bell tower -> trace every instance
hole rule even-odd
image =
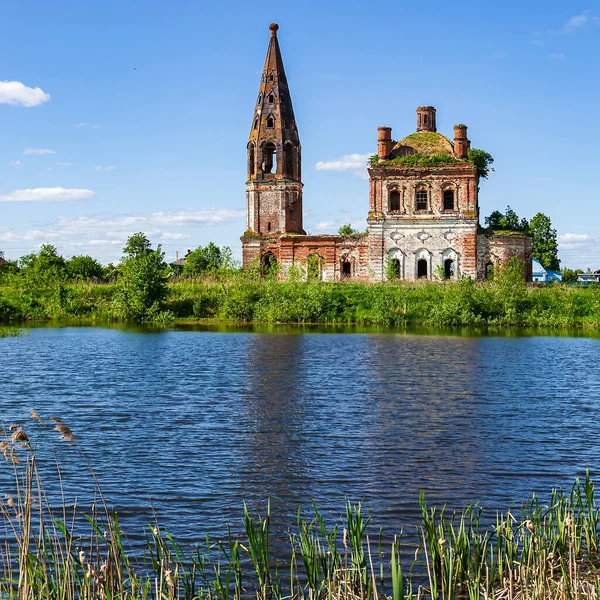
[[[256,103],[247,148],[246,221],[247,233],[264,236],[292,233],[303,234],[302,215],[301,147],[290,95],[277,36],[278,25],[274,23],[269,25],[270,39]]]

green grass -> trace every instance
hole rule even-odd
[[[421,494],[421,518],[411,544],[401,544],[402,532],[387,538],[372,529],[361,504],[346,503],[345,515],[329,526],[315,505],[308,511],[298,510],[296,523],[289,523],[288,539],[272,538],[270,507],[264,516],[254,515],[244,505],[239,536],[228,526],[223,537],[199,537],[196,545],[184,546],[157,523],[146,528],[144,551],[131,552],[118,515],[111,509],[88,460],[67,424],[55,416],[47,421],[32,410],[34,422],[29,426],[12,425],[9,431],[0,430],[0,449],[4,455],[3,467],[13,474],[13,489],[5,489],[0,504],[0,518],[4,530],[0,554],[0,597],[4,600],[82,600],[86,599],[171,600],[240,600],[245,597],[260,600],[402,600],[507,599],[554,600],[597,599],[600,588],[599,552],[600,542],[600,512],[592,479],[576,480],[571,490],[554,489],[547,504],[534,495],[520,505],[495,515],[484,514],[478,505],[467,506],[462,512],[449,513],[445,507],[430,507]],[[66,502],[70,482],[62,478],[58,458],[64,450],[81,454],[94,484],[96,501],[86,509]],[[63,494],[62,505],[47,496],[45,487],[51,463]],[[38,436],[49,438],[52,429],[60,436],[50,444],[51,457],[37,455]]]
[[[241,273],[223,279],[207,278],[184,280],[168,284],[168,295],[156,319],[167,323],[175,319],[187,319],[235,322],[302,324],[306,323],[374,325],[388,327],[407,326],[500,328],[506,327],[579,328],[600,329],[600,287],[593,285],[586,287],[564,285],[526,286],[521,282],[500,278],[496,281],[480,283],[469,280],[418,284],[394,283],[365,284],[352,282],[338,283],[262,280]],[[118,321],[121,316],[114,302],[115,285],[74,284],[45,289],[24,290],[0,287],[0,321],[8,324],[33,320],[83,320],[87,322]]]

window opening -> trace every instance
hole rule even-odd
[[[316,254],[310,254],[307,259],[307,280],[310,281],[321,280],[321,270],[320,257]]]
[[[342,264],[342,278],[350,278],[352,274],[352,267],[351,262],[347,261],[343,261]]]
[[[392,211],[399,211],[400,209],[400,192],[396,190],[390,192],[389,197],[389,210]]]
[[[429,115],[425,114],[423,116],[423,122],[426,127],[428,124],[428,116]]]
[[[491,281],[494,277],[494,265],[492,262],[488,262],[485,266],[485,278]]]
[[[263,158],[261,166],[261,169],[264,174],[268,174],[272,172],[274,165],[275,147],[273,143],[268,143],[263,146]]]
[[[427,210],[427,203],[428,195],[426,190],[421,189],[416,191],[416,210],[418,211],[423,210]]]
[[[267,119],[266,124],[267,128],[273,128],[274,126],[274,118],[271,116],[270,115]]]
[[[274,96],[275,95],[271,94],[268,96],[268,100],[269,104],[273,104],[274,102]]]
[[[417,263],[417,278],[427,278],[428,274],[427,261],[426,259],[420,259]]]
[[[255,152],[254,145],[251,145],[249,150],[248,157],[248,171],[250,176],[254,175],[255,173]]]
[[[269,233],[271,230],[271,222],[268,222],[267,229]]]
[[[444,262],[444,274],[446,279],[450,279],[454,277],[455,269],[455,265],[454,260],[450,259],[446,259]]]
[[[255,131],[258,127],[259,122],[259,118],[257,117],[256,116],[254,123],[253,128]]]
[[[269,81],[272,82],[274,81],[274,76],[271,74],[269,77]]]
[[[401,261],[396,258],[391,260],[391,272],[392,276],[396,279],[400,279],[401,277]]]
[[[445,190],[443,196],[444,206],[444,210],[454,210],[454,191],[452,190]]]

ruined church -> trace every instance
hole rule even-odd
[[[524,263],[524,278],[531,280],[532,238],[527,234],[490,232],[480,227],[478,199],[480,173],[476,165],[469,160],[470,143],[465,125],[455,125],[452,140],[437,131],[435,108],[425,105],[416,109],[416,131],[396,142],[389,127],[378,127],[377,151],[369,167],[369,204],[366,233],[353,235],[307,235],[303,228],[303,189],[301,165],[301,144],[277,36],[278,24],[271,24],[269,44],[247,146],[246,231],[241,238],[243,264],[278,265],[282,279],[292,266],[302,269],[309,278],[330,281],[344,280],[381,281],[392,278],[410,281],[421,279],[455,279],[466,276],[481,280],[510,257],[515,255]]]

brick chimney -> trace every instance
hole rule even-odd
[[[436,123],[436,109],[431,106],[421,106],[416,109],[417,117],[417,132],[437,132]]]
[[[468,155],[468,151],[470,147],[470,142],[467,137],[467,126],[463,124],[459,124],[454,126],[454,153],[456,158],[461,159],[465,159]]]
[[[381,126],[383,127],[378,127],[378,157],[380,161],[384,160],[390,155],[393,148],[393,143],[391,135],[392,129],[389,127],[385,127]]]

